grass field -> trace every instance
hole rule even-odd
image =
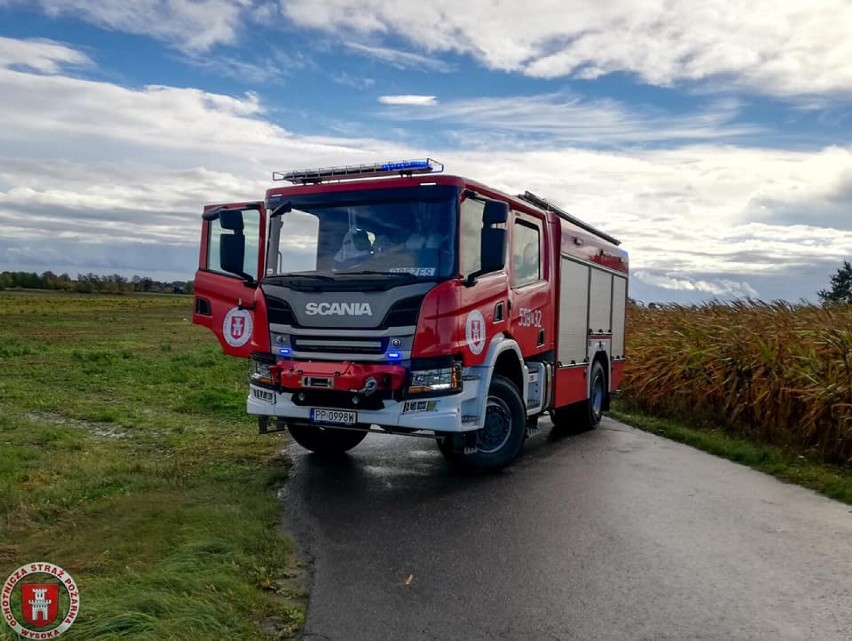
[[[275,494],[286,474],[279,436],[256,436],[256,424],[245,416],[246,363],[224,356],[211,333],[191,325],[191,298],[162,296],[126,297],[0,292],[0,576],[25,563],[40,560],[55,562],[73,575],[81,591],[81,613],[65,639],[287,639],[302,624],[305,596],[290,578],[299,574],[289,541],[280,534]],[[19,638],[0,622],[0,639]]]

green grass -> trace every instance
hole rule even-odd
[[[245,415],[246,362],[224,356],[211,333],[192,325],[190,297],[120,297],[4,292],[0,294],[0,576],[24,563],[47,559],[73,574],[81,591],[81,614],[67,635],[68,639],[258,639],[291,638],[304,618],[304,592],[285,578],[300,573],[290,541],[281,535],[275,493],[285,479],[280,436],[257,436],[255,423]],[[17,638],[6,625],[0,625],[0,640]]]
[[[801,485],[848,504],[852,504],[852,469],[811,461],[807,457],[770,445],[758,443],[729,434],[724,428],[707,423],[686,423],[677,420],[652,416],[639,410],[623,401],[616,401],[609,413],[613,418],[643,430],[671,439],[748,466],[784,481]]]

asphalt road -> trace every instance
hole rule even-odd
[[[540,435],[528,441],[524,458],[502,474],[473,478],[458,477],[449,470],[431,440],[371,435],[344,459],[328,462],[290,445],[294,465],[284,498],[286,520],[315,567],[304,640],[358,641],[461,640],[726,640],[852,640],[852,508],[731,463],[607,419],[596,431],[556,442]]]

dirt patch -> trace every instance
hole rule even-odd
[[[83,430],[103,438],[111,438],[118,439],[131,437],[131,433],[128,429],[121,428],[106,422],[101,422],[78,419],[64,416],[57,412],[28,412],[23,416],[28,420],[37,422]]]

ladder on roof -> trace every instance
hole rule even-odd
[[[571,223],[585,230],[590,232],[603,239],[616,245],[621,245],[620,241],[612,236],[579,219],[544,199],[528,191],[523,194],[519,194],[518,198],[546,211],[550,211]]]

